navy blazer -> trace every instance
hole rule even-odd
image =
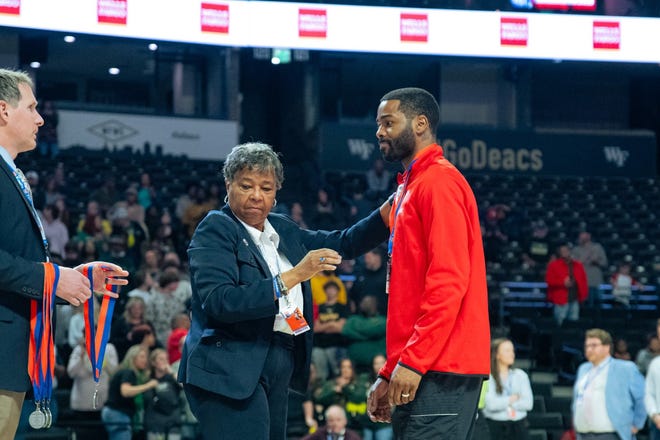
[[[30,207],[8,164],[0,156],[0,338],[0,357],[5,363],[0,369],[0,389],[22,392],[31,389],[27,368],[28,351],[30,330],[30,299],[42,299],[44,271],[42,263],[46,260],[47,251],[42,241],[34,211]]]
[[[179,373],[179,381],[234,399],[245,399],[254,392],[262,372],[272,337],[275,317],[279,310],[278,302],[274,301],[273,278],[267,264],[248,232],[226,205],[221,211],[212,211],[202,220],[192,238],[188,251],[193,292],[192,301],[192,324],[183,350]],[[310,250],[325,248],[335,249],[345,258],[352,258],[362,254],[382,243],[388,236],[388,231],[377,209],[371,215],[344,231],[311,231],[302,229],[288,217],[278,214],[269,214],[268,220],[280,236],[279,248],[295,267]],[[295,337],[295,365],[290,386],[293,390],[303,393],[307,388],[312,346],[312,330]],[[303,282],[302,287],[304,301],[303,313],[310,326],[313,321],[311,290],[308,282]]]

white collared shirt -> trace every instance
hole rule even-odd
[[[23,194],[29,201],[32,212],[35,220],[39,229],[44,248],[46,251],[46,261],[50,261],[47,238],[45,234],[44,228],[39,214],[34,207],[29,184],[26,179],[21,183],[17,173],[18,168],[10,154],[4,147],[0,146],[0,157],[8,164],[15,176],[15,178],[19,180],[19,185],[24,188],[23,190]],[[25,179],[24,175],[22,179]],[[25,194],[26,190],[28,194]]]
[[[268,220],[265,220],[263,232],[247,224],[239,219],[259,249],[270,270],[272,276],[290,270],[293,266],[285,255],[279,250],[280,237]],[[279,307],[280,313],[276,315],[273,330],[289,334],[293,334],[291,329],[282,316],[281,312],[288,306],[287,301],[283,300],[279,300]],[[298,284],[288,290],[289,304],[295,304],[303,314],[303,297],[301,285]]]
[[[17,168],[13,159],[9,153],[4,147],[0,146],[0,155],[10,167],[12,171],[16,170]]]
[[[616,431],[607,413],[605,395],[605,391],[611,358],[608,358],[599,365],[594,367],[583,376],[577,384],[578,390],[578,398],[576,403],[575,420],[575,428],[578,433],[607,433]]]

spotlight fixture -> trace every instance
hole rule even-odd
[[[71,35],[67,35],[63,38],[66,43],[74,43],[76,41],[76,37]]]
[[[111,67],[108,69],[108,73],[111,75],[118,75],[120,73],[120,69],[116,67]]]

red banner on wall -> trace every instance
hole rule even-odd
[[[0,0],[0,13],[5,14],[20,15],[20,0]]]
[[[429,23],[428,14],[420,14],[400,13],[400,41],[423,42],[428,42],[429,28]]]
[[[300,37],[306,37],[327,38],[327,29],[328,25],[327,20],[327,9],[308,9],[300,8],[298,15],[298,33]]]
[[[620,22],[616,21],[593,21],[593,49],[620,49],[621,33]]]
[[[97,17],[98,23],[105,23],[127,25],[127,0],[97,0]]]
[[[500,24],[500,45],[517,46],[527,46],[529,30],[527,18],[523,18],[501,17]]]
[[[229,4],[223,4],[201,3],[201,18],[200,16],[201,30],[204,32],[211,32],[228,34],[230,21],[229,8]]]

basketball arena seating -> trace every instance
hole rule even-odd
[[[499,261],[489,263],[487,269],[491,317],[493,333],[506,335],[514,341],[520,363],[531,375],[536,404],[529,418],[531,439],[559,440],[563,431],[571,426],[570,414],[571,390],[577,366],[583,361],[582,350],[585,329],[597,326],[626,339],[633,354],[645,344],[647,334],[655,331],[659,303],[658,288],[660,281],[660,180],[656,178],[622,178],[467,174],[467,178],[473,188],[481,213],[494,204],[505,204],[511,208],[509,215],[516,219],[521,234],[511,239],[502,249]],[[579,322],[567,322],[560,329],[554,325],[551,306],[545,299],[544,268],[532,269],[521,265],[521,240],[528,231],[530,222],[544,219],[554,241],[575,241],[580,230],[588,230],[595,241],[602,244],[610,262],[607,277],[614,271],[618,262],[625,261],[632,263],[634,277],[646,286],[643,290],[635,292],[629,311],[613,310],[607,286],[603,286],[601,306],[593,309],[583,308]],[[53,170],[57,162],[62,162],[66,171],[66,186],[63,190],[73,219],[84,213],[89,194],[109,176],[115,176],[119,191],[139,180],[141,172],[148,172],[155,186],[172,207],[189,182],[208,183],[218,181],[221,161],[193,160],[183,156],[135,153],[129,147],[119,151],[91,150],[81,146],[62,150],[55,160],[41,158],[35,153],[20,155],[17,163],[23,170],[38,169],[43,175]],[[326,172],[326,182],[335,187],[337,196],[345,196],[355,179],[364,179],[364,174],[356,172]]]
[[[552,305],[546,301],[545,268],[526,268],[521,263],[520,241],[515,237],[503,247],[500,261],[489,263],[488,274],[491,321],[497,329],[514,341],[518,357],[530,375],[535,396],[535,408],[529,416],[530,438],[559,440],[563,432],[571,427],[571,390],[578,366],[583,362],[584,331],[597,326],[608,330],[614,338],[625,338],[632,355],[645,346],[647,334],[654,332],[659,314],[660,252],[657,247],[660,243],[660,180],[654,179],[493,175],[467,175],[482,212],[490,206],[501,203],[511,207],[510,215],[516,216],[523,237],[531,221],[544,220],[549,228],[552,242],[568,241],[575,242],[580,231],[585,230],[591,232],[593,240],[600,243],[607,253],[610,267],[604,271],[606,279],[615,271],[618,263],[624,261],[632,264],[632,275],[645,286],[641,289],[634,290],[629,310],[616,309],[613,304],[610,285],[601,285],[600,304],[594,308],[582,307],[580,320],[557,327],[552,316]],[[545,374],[542,382],[535,381],[539,374]],[[643,431],[638,438],[645,438]]]
[[[140,152],[134,152],[131,146],[116,150],[86,148],[81,146],[76,146],[59,151],[59,155],[54,159],[40,157],[35,151],[18,156],[17,163],[21,169],[39,171],[44,183],[44,176],[53,172],[58,161],[64,164],[66,179],[66,187],[61,190],[66,197],[72,219],[76,219],[85,212],[85,206],[89,198],[89,194],[102,185],[106,178],[115,177],[117,189],[121,192],[130,185],[139,183],[141,174],[145,172],[149,173],[153,184],[160,192],[161,198],[172,213],[178,196],[185,193],[186,185],[193,182],[206,185],[212,182],[220,182],[221,161],[191,159],[185,156],[176,156],[165,154],[144,154]]]

